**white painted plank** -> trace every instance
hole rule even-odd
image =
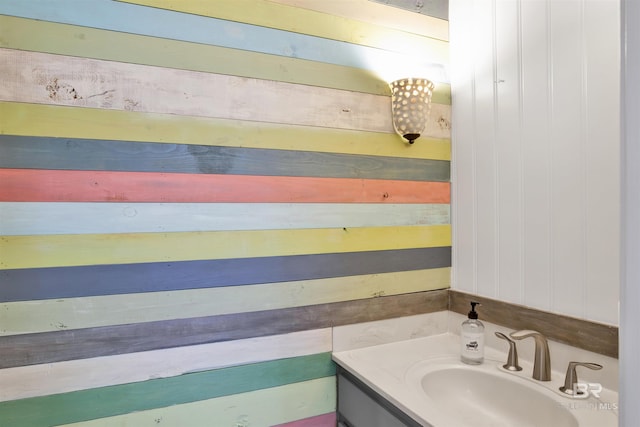
[[[4,369],[0,369],[0,401],[5,401],[67,392],[167,377],[177,376],[185,373],[245,364],[321,353],[331,351],[331,328],[286,334],[200,345],[118,355]]]
[[[611,1],[585,2],[586,79],[585,85],[587,105],[584,142],[586,153],[586,198],[585,203],[586,219],[586,274],[584,312],[591,320],[612,324],[618,324],[618,310],[620,271],[620,228],[616,226],[620,217],[620,192],[613,190],[620,188],[620,145],[616,142],[620,140],[619,120],[620,116],[620,74],[619,3]]]
[[[5,77],[0,90],[0,100],[35,103],[198,116],[288,124],[392,133],[390,97],[280,82],[157,67],[6,49],[0,49],[0,74]],[[450,106],[435,103],[424,135],[436,138],[448,138],[450,133]]]
[[[497,234],[499,263],[498,268],[498,296],[502,300],[514,303],[522,303],[522,238],[521,143],[521,106],[520,19],[527,19],[520,16],[519,3],[509,0],[496,0],[495,5],[495,31],[497,94],[496,150],[497,170],[497,199],[498,227]]]
[[[66,425],[78,427],[156,427],[160,422],[163,427],[184,427],[187,419],[189,426],[273,426],[335,411],[336,401],[336,378],[332,376],[324,378],[212,399],[99,419]]]
[[[452,287],[458,290],[469,292],[476,292],[475,249],[475,230],[474,226],[475,210],[475,165],[474,160],[475,146],[474,139],[477,135],[474,109],[475,97],[475,83],[473,71],[473,59],[474,48],[471,23],[474,16],[471,0],[455,0],[450,3],[451,31],[451,39],[452,85],[452,116],[456,123],[465,123],[466,125],[452,127],[452,223],[457,224],[452,230],[454,242],[452,246],[454,269],[452,279]]]
[[[523,298],[526,305],[550,311],[552,254],[551,247],[551,157],[550,125],[551,111],[549,70],[551,65],[549,61],[549,35],[547,31],[547,2],[521,2],[522,16],[527,18],[522,20],[522,97],[523,115],[521,140],[522,144],[523,172],[523,216],[524,262],[523,266],[524,286]]]
[[[352,350],[367,347],[381,345],[394,342],[447,333],[449,314],[448,310],[424,314],[348,325],[333,327],[333,352]]]
[[[553,311],[577,317],[584,317],[585,249],[585,208],[585,177],[584,114],[583,68],[584,60],[582,33],[582,2],[550,2],[552,67],[551,71],[552,75],[552,149],[549,154],[552,158],[552,177],[553,289]]]
[[[205,231],[279,229],[291,229],[410,225],[449,224],[449,204],[349,204],[281,203],[268,204],[232,203],[86,203],[0,202],[0,235],[81,234]]]

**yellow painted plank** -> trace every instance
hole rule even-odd
[[[0,335],[11,335],[83,328],[228,314],[295,307],[425,291],[446,288],[450,286],[450,267],[410,271],[264,284],[188,290],[34,301],[27,301],[4,303],[0,315]]]
[[[71,107],[0,101],[0,134],[117,140],[166,143],[173,143],[325,152],[443,160],[450,160],[451,147],[450,140],[422,137],[411,146],[405,143],[395,134],[355,131],[253,122],[156,113],[151,113]]]
[[[417,34],[445,41],[449,41],[449,21],[403,9],[396,7],[390,7],[382,3],[369,0],[291,0],[268,0],[272,2],[308,9],[383,26]]]
[[[447,225],[354,228],[241,231],[104,234],[20,236],[5,236],[0,239],[0,269],[139,263],[215,259],[226,259],[246,257],[281,256],[321,253],[336,253],[428,247],[451,246],[451,226]]]
[[[352,43],[409,54],[418,54],[434,63],[449,64],[448,42],[379,25],[306,9],[259,0],[228,0],[212,2],[197,0],[182,0],[178,2],[171,0],[122,0],[132,3],[239,22]]]
[[[336,376],[308,381],[196,402],[82,422],[66,425],[77,427],[156,427],[160,425],[164,427],[236,426],[271,426],[336,411]]]

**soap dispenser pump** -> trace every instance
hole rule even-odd
[[[483,363],[484,357],[484,326],[482,322],[478,320],[478,315],[475,309],[476,305],[480,305],[480,303],[472,301],[471,304],[471,310],[468,314],[468,319],[463,322],[461,326],[461,358],[462,362],[475,365]]]

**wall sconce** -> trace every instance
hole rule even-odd
[[[427,79],[421,78],[405,78],[393,82],[389,85],[392,92],[392,112],[393,124],[396,132],[407,140],[411,145],[419,137],[424,130],[429,115],[434,84]]]

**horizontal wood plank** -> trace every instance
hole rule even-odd
[[[93,0],[89,3],[70,0],[46,1],[36,3],[19,0],[4,0],[0,5],[0,14],[76,25],[197,43],[250,51],[365,69],[376,72],[391,68],[405,78],[409,68],[413,75],[426,75],[437,81],[449,81],[443,58],[418,55],[414,52],[404,54],[396,49],[388,50],[303,34],[195,15],[105,0]],[[59,13],[63,8],[66,13]],[[443,54],[448,54],[445,47]],[[200,30],[207,27],[207,31]]]
[[[426,247],[443,247],[451,245],[451,226],[442,225],[391,227],[364,227],[356,228],[234,231],[155,233],[94,234],[71,235],[6,236],[0,240],[0,269],[18,269],[44,267],[118,264],[257,257],[386,250]]]
[[[506,302],[469,294],[454,290],[450,292],[449,310],[465,315],[469,308],[469,302],[473,300],[482,303],[483,318],[489,322],[515,329],[529,329],[539,331],[548,338],[565,344],[608,356],[618,358],[618,327],[602,324],[544,311]]]
[[[279,176],[292,176],[379,179],[448,182],[450,175],[450,162],[441,160],[405,159],[390,157],[252,148],[122,141],[35,137],[0,135],[0,167],[14,169],[89,170],[105,170],[125,172],[147,172]]]
[[[234,147],[259,148],[322,152],[422,159],[450,160],[450,139],[436,139],[422,136],[417,143],[410,145],[402,142],[401,137],[396,134],[265,123],[169,114],[136,112],[0,101],[0,115],[6,120],[0,121],[0,133],[10,135],[140,141],[172,144],[177,143]]]
[[[0,25],[3,29],[3,36],[0,40],[0,47],[106,60],[239,76],[347,90],[384,95],[390,95],[389,85],[372,71],[358,68],[250,51],[127,33],[28,19],[0,15]],[[451,104],[450,84],[442,82],[436,82],[432,102],[442,104]],[[46,34],[48,37],[33,37],[33,34]],[[182,52],[177,57],[174,52]],[[249,63],[257,66],[247,67]]]
[[[48,363],[137,352],[281,334],[413,315],[446,310],[448,299],[447,289],[382,297],[283,309],[153,322],[125,325],[0,337],[0,369],[19,366]]]
[[[446,204],[380,204],[260,203],[116,203],[30,202],[0,202],[0,235],[79,234],[99,234],[122,233],[203,231],[314,228],[423,225],[450,224],[450,206]]]
[[[0,411],[3,415],[3,421],[12,426],[57,425],[102,418],[199,401],[308,381],[334,376],[335,368],[329,352],[320,354],[256,363],[134,383],[5,402],[0,402]]]
[[[335,411],[336,393],[336,382],[334,376],[314,380],[208,400],[127,414],[66,425],[70,427],[154,427],[160,422],[167,427],[183,427],[186,419],[196,426],[205,426],[210,423],[213,417],[218,424],[231,426],[248,423],[252,425],[273,425],[331,411]]]
[[[434,247],[397,250],[364,251],[360,252],[287,256],[271,256],[251,258],[107,265],[0,270],[0,301],[5,302],[69,298],[149,292],[161,292],[181,290],[321,279],[451,267],[451,247]]]
[[[0,25],[3,29],[3,37],[0,41],[0,47],[106,60],[239,76],[294,83],[384,95],[390,95],[388,84],[370,71],[357,68],[230,48],[106,30],[0,15]],[[434,92],[434,102],[450,103],[450,85],[441,82]],[[33,37],[32,34],[47,34],[47,37]],[[248,67],[249,63],[257,66]]]
[[[300,34],[364,45],[381,49],[399,51],[410,55],[418,52],[437,63],[448,63],[448,44],[440,40],[383,26],[308,9],[304,9],[262,0],[240,0],[211,3],[194,0],[183,0],[178,3],[168,0],[118,0],[132,3],[221,19],[229,21],[242,22],[262,27],[272,28]]]
[[[450,203],[450,185],[446,182],[365,179],[230,175],[95,171],[68,171],[21,169],[0,169],[0,201],[7,202],[130,202],[197,203],[207,202],[228,203]]]
[[[355,0],[343,1],[339,0],[319,2],[315,0],[270,0],[270,1],[288,5],[358,20],[393,28],[445,41],[449,41],[449,28],[448,21],[394,7],[367,0]]]
[[[4,303],[0,315],[0,335],[13,335],[76,329],[215,315],[259,311],[345,301],[447,288],[450,284],[450,268],[443,268],[298,281],[192,290],[127,294],[119,295]]]
[[[0,402],[62,393],[177,376],[191,373],[247,364],[329,352],[332,346],[331,328],[327,328],[269,336],[135,353],[46,364],[0,369]],[[44,376],[48,381],[41,381]]]
[[[0,74],[5,75],[5,83],[0,88],[0,100],[121,110],[179,114],[242,120],[393,133],[390,110],[391,106],[390,97],[333,89],[218,74],[205,73],[33,52],[0,49]],[[446,138],[450,136],[450,126],[442,123],[450,123],[450,105],[432,104],[431,117],[423,134],[430,137]],[[180,81],[179,86],[166,83]]]

